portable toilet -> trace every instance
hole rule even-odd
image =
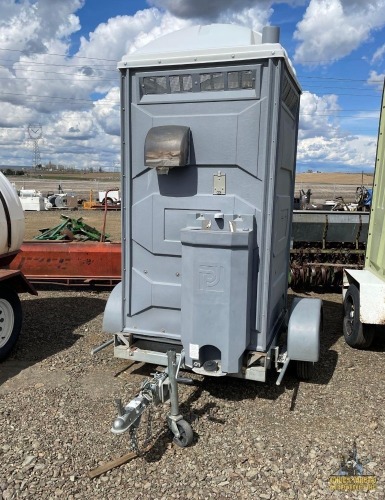
[[[191,27],[163,36],[124,58],[119,64],[121,80],[122,194],[122,281],[112,292],[106,306],[103,329],[114,335],[114,353],[117,357],[167,366],[167,351],[174,348],[181,366],[200,374],[214,376],[230,375],[265,382],[267,369],[273,366],[283,374],[290,359],[298,361],[300,375],[306,376],[313,363],[318,360],[322,305],[318,299],[295,299],[290,315],[287,310],[290,234],[293,205],[296,152],[301,87],[286,52],[279,42],[279,27],[265,27],[261,34],[242,26],[215,24]],[[277,346],[280,333],[288,328],[288,346]]]

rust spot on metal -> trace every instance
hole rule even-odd
[[[121,243],[91,242],[63,242],[36,241],[23,243],[19,253],[10,264],[10,270],[21,270],[26,277],[33,283],[50,282],[70,284],[102,283],[112,285],[118,283],[121,279]]]

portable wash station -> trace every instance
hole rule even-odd
[[[106,306],[103,329],[114,334],[114,355],[121,358],[167,366],[166,370],[145,382],[138,396],[125,407],[118,401],[119,414],[111,430],[117,434],[137,425],[148,403],[172,399],[169,423],[177,444],[184,447],[192,441],[192,429],[179,413],[177,385],[179,368],[209,376],[232,376],[265,382],[267,369],[274,367],[280,374],[280,382],[290,360],[298,361],[299,375],[307,376],[309,367],[318,360],[322,305],[318,299],[295,299],[289,316],[287,312],[287,291],[300,89],[295,73],[284,49],[279,43],[279,28],[266,26],[261,34],[236,25],[193,26],[164,36],[125,58],[119,65],[121,76],[122,136],[122,282],[114,288]],[[287,347],[278,347],[280,332],[288,330]]]

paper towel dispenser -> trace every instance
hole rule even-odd
[[[145,165],[152,168],[156,168],[159,174],[167,174],[170,168],[186,166],[189,160],[190,132],[190,128],[185,126],[171,125],[153,127],[148,131],[145,142],[144,149]]]

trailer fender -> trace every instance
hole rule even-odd
[[[344,302],[347,291],[351,285],[355,285],[359,292],[359,319],[362,324],[370,324],[385,325],[385,301],[379,298],[385,297],[385,280],[374,274],[371,269],[362,269],[358,270],[354,269],[344,269],[344,283],[343,296]]]
[[[4,286],[15,291],[17,293],[22,293],[27,292],[33,295],[37,295],[37,292],[34,286],[28,281],[20,270],[0,269],[0,286],[2,287]]]
[[[107,333],[117,333],[123,331],[123,317],[122,306],[123,302],[122,291],[122,284],[120,281],[113,289],[107,301],[107,302],[103,319],[103,331]]]
[[[322,301],[319,299],[303,298],[294,298],[291,309],[288,326],[287,344],[288,346],[288,356],[291,360],[315,362],[319,360],[320,344],[320,336],[322,328]]]

